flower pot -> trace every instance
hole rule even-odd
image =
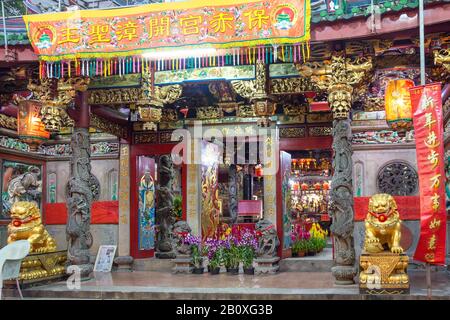
[[[202,267],[200,268],[194,267],[192,273],[195,274],[203,274],[204,270],[204,268]]]
[[[299,251],[298,253],[298,257],[304,257],[306,254],[306,252],[304,251]]]
[[[292,252],[292,257],[298,257],[298,252]]]
[[[227,268],[227,270],[231,275],[235,275],[239,274],[239,268],[237,267],[235,268],[229,268],[229,272]]]
[[[218,267],[211,269],[210,267],[209,269],[209,273],[213,275],[216,275],[220,273],[220,267]]]
[[[307,256],[315,256],[316,255],[316,251],[308,251]]]
[[[254,275],[254,267],[250,267],[252,268],[244,268],[244,274],[249,275]]]

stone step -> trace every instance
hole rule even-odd
[[[171,272],[173,267],[174,267],[174,264],[171,259],[145,258],[147,259],[135,259],[133,263],[133,270],[138,271],[152,271]]]
[[[314,256],[296,257],[287,258],[283,259],[279,262],[280,268],[280,272],[330,272],[334,262],[332,258],[332,249],[326,247],[322,252]]]

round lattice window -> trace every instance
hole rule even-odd
[[[418,176],[416,170],[408,164],[404,162],[394,162],[386,165],[379,171],[377,181],[377,185],[379,192],[386,193],[393,195],[402,196],[414,195],[417,191],[418,183]]]

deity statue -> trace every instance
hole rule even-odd
[[[10,211],[12,220],[8,227],[8,238],[7,240],[8,244],[18,240],[28,240],[31,245],[30,253],[44,253],[56,251],[56,242],[50,235],[42,223],[40,210],[35,202],[19,201],[13,204]]]
[[[14,178],[9,182],[8,189],[8,194],[10,205],[12,205],[16,202],[22,200],[37,200],[41,192],[41,181],[39,177],[40,175],[40,170],[37,166],[32,166],[29,171],[18,176]]]
[[[360,263],[361,271],[359,276],[360,288],[361,292],[367,294],[393,293],[397,294],[409,292],[409,278],[407,274],[408,256],[403,253],[403,249],[400,244],[401,236],[401,221],[396,202],[393,196],[386,194],[377,194],[372,196],[369,202],[369,208],[365,223],[365,238],[363,251],[360,258]]]

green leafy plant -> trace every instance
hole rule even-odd
[[[215,269],[220,267],[223,263],[225,258],[225,248],[223,247],[219,247],[214,253],[210,259],[209,260],[209,265],[211,269]]]
[[[244,268],[248,269],[253,267],[253,262],[256,255],[255,252],[254,248],[250,246],[242,246],[241,248],[240,246],[241,256],[241,260],[243,264]]]
[[[180,196],[175,196],[173,202],[174,212],[177,219],[181,219],[182,217],[182,197]]]
[[[231,244],[229,247],[224,249],[224,258],[225,266],[228,268],[233,268],[233,269],[238,267],[241,260],[241,251],[239,247],[237,245]]]

